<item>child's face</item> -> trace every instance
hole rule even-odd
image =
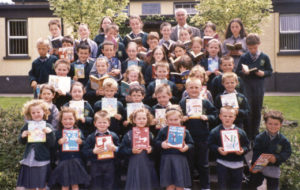
[[[117,89],[113,87],[106,87],[108,86],[104,87],[104,96],[107,98],[113,98],[115,94],[117,91]]]
[[[116,30],[112,29],[110,29],[106,34],[107,40],[111,40],[115,39],[118,35],[118,32]]]
[[[230,78],[226,78],[223,83],[223,85],[228,93],[233,93],[235,89],[236,85],[237,87],[237,81],[232,77],[228,77]]]
[[[276,135],[279,131],[281,127],[281,123],[278,119],[268,118],[266,122],[265,122],[267,130],[271,135]]]
[[[65,64],[58,64],[56,68],[55,67],[55,72],[57,76],[67,76],[67,75],[69,72],[69,67]]]
[[[217,56],[219,51],[220,51],[219,46],[217,43],[212,43],[208,45],[208,52],[211,57],[213,57]]]
[[[259,44],[255,44],[257,45],[247,45],[248,51],[253,55],[255,55],[256,54],[258,50]]]
[[[94,120],[94,124],[98,131],[102,133],[106,132],[107,130],[110,125],[110,123],[107,119],[103,118],[99,117],[101,118],[98,118],[95,122]]]
[[[194,76],[195,78],[200,79],[202,85],[204,82],[204,78],[205,80],[204,73],[196,72]]]
[[[176,47],[174,50],[174,53],[176,57],[179,57],[185,54],[187,52],[185,50],[180,47]]]
[[[137,46],[132,44],[127,48],[127,50],[126,51],[128,55],[129,59],[133,60],[136,59],[138,51],[137,50]]]
[[[130,94],[133,103],[138,103],[142,102],[143,98],[144,100],[144,95],[141,95],[143,94],[139,91],[135,92],[132,92],[131,95]]]
[[[147,116],[145,112],[138,112],[136,115],[136,116],[133,121],[136,125],[138,127],[145,127],[147,124]]]
[[[234,63],[232,61],[228,60],[224,60],[220,65],[221,70],[225,73],[228,72],[232,72],[234,68]]]
[[[61,34],[61,30],[56,24],[52,24],[51,26],[50,24],[49,30],[53,38],[54,36],[54,38],[60,36]]]
[[[48,103],[52,103],[52,101],[54,97],[54,95],[51,90],[47,89],[43,89],[42,93],[41,94],[41,99],[45,100],[44,101]]]
[[[79,27],[79,35],[81,39],[85,39],[89,38],[90,31],[89,30],[87,27],[88,26],[83,26],[83,25]]]
[[[65,43],[62,43],[62,46],[63,48],[68,47],[73,47],[73,44],[67,42],[63,42]]]
[[[67,129],[71,129],[73,128],[76,121],[75,122],[75,118],[72,112],[64,112],[62,116],[62,118],[61,122],[64,128]]]
[[[129,82],[133,82],[138,81],[139,75],[140,74],[136,71],[130,71],[128,74],[128,78]]]
[[[134,34],[135,33],[139,33],[142,27],[142,26],[141,22],[137,19],[130,19],[130,22],[129,23],[131,28]]]
[[[159,104],[163,106],[167,106],[169,102],[172,97],[172,96],[167,93],[166,91],[162,91],[161,93],[156,94],[156,98]]]
[[[183,42],[185,42],[190,40],[190,35],[188,31],[186,30],[184,30],[180,32],[179,40]]]
[[[104,18],[103,22],[102,23],[101,27],[103,30],[104,32],[106,28],[110,23],[111,25],[111,20],[108,18]]]
[[[79,60],[81,63],[85,63],[89,57],[90,53],[89,49],[79,49],[77,53],[78,55]]]
[[[234,37],[235,36],[236,37],[240,34],[241,28],[240,24],[237,22],[232,22],[230,26],[230,29]]]
[[[152,50],[156,47],[158,46],[159,42],[159,40],[157,39],[150,39],[148,40],[147,41],[148,46],[149,44],[149,49]]]
[[[201,52],[202,47],[200,43],[196,42],[195,41],[192,45],[192,47],[191,47],[193,52],[196,53],[196,54]]]
[[[178,112],[178,114],[174,114],[170,115],[166,118],[166,122],[168,126],[181,126],[181,116],[179,114]]]
[[[171,32],[171,27],[169,26],[164,26],[161,31],[160,31],[163,36],[164,39],[169,39],[172,31]]]
[[[103,47],[103,51],[102,49],[104,56],[105,56],[109,59],[115,56],[115,50],[113,45],[104,45]]]
[[[30,113],[32,120],[36,121],[40,121],[43,120],[44,112],[44,111],[40,105],[35,105],[37,106],[32,106],[30,109]]]
[[[108,66],[106,62],[104,61],[106,60],[100,60],[96,62],[96,69],[98,74],[102,75],[106,73],[107,73]]]
[[[182,66],[179,67],[179,72],[181,73],[188,70],[188,69]]]
[[[83,91],[82,87],[80,86],[74,86],[72,89],[71,93],[72,99],[77,101],[82,100],[84,92]]]
[[[198,98],[201,90],[201,85],[195,82],[190,82],[186,87],[186,89],[190,98]]]
[[[154,56],[155,62],[157,62],[162,61],[164,57],[163,51],[162,50],[158,48],[158,50],[157,48],[153,54],[153,58]]]
[[[42,57],[46,57],[47,54],[49,50],[49,47],[46,45],[42,44],[38,44],[37,47],[38,52],[41,58]]]
[[[213,37],[215,33],[215,31],[210,27],[206,27],[204,30],[204,34],[205,36],[209,36]]]
[[[236,117],[235,110],[233,109],[222,109],[220,114],[219,115],[220,120],[222,121],[222,126],[223,124],[224,128],[228,128],[232,126],[234,121],[235,121]]]
[[[164,67],[157,67],[155,72],[158,79],[166,79],[169,71],[168,68]]]

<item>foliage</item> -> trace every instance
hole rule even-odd
[[[91,38],[95,37],[98,33],[100,25],[101,19],[105,16],[109,16],[113,17],[116,24],[120,25],[124,22],[126,18],[126,14],[122,12],[125,8],[129,2],[129,0],[49,0],[50,9],[54,11],[54,15],[55,15],[63,19],[64,22],[73,28],[73,34],[76,39],[77,35],[76,31],[78,31],[78,27],[80,23],[85,23],[89,26],[91,33]]]
[[[192,22],[194,22],[200,25],[205,25],[206,22],[210,21],[217,25],[217,32],[220,34],[225,34],[226,28],[230,21],[234,18],[240,18],[246,28],[246,32],[260,32],[259,24],[263,21],[264,18],[269,16],[270,12],[272,9],[272,0],[242,0],[244,1],[238,0],[201,0],[196,6],[198,13],[192,18]]]

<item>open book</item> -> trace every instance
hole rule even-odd
[[[139,83],[137,81],[129,83],[125,82],[126,81],[121,81],[120,87],[121,95],[124,96],[128,96],[129,94],[129,90],[131,85],[139,85]]]
[[[101,88],[103,88],[103,83],[105,79],[109,78],[109,76],[107,75],[105,75],[100,78],[96,77],[97,76],[90,75],[90,81],[91,87],[92,89],[97,90]]]
[[[234,44],[226,43],[226,48],[231,51],[237,50],[241,50],[242,48],[242,43],[239,42]]]
[[[200,60],[204,58],[204,53],[202,52],[197,53],[199,54],[195,54],[194,51],[190,51],[189,53],[191,56],[193,60],[193,61],[198,62],[202,61]]]
[[[188,70],[185,71],[181,73],[173,72],[170,73],[170,80],[176,84],[185,84],[186,81],[188,77],[190,71]]]
[[[220,96],[222,105],[222,107],[227,106],[229,106],[235,108],[239,108],[239,107],[236,94],[234,93],[230,93],[228,94],[224,94]]]
[[[128,34],[124,37],[127,38],[128,42],[135,42],[138,46],[142,46],[142,38],[139,36],[135,38],[133,38]]]
[[[61,36],[51,39],[51,44],[52,48],[57,49],[62,47],[62,43]]]
[[[66,93],[70,92],[71,84],[71,79],[70,77],[66,77],[54,75],[49,75],[49,79],[48,84],[52,86],[57,90],[61,90],[64,93]]]
[[[247,71],[251,72],[255,72],[258,71],[257,67],[249,68],[249,66],[244,64],[242,64],[242,68],[247,72]]]
[[[208,42],[212,39],[214,38],[210,36],[204,36],[203,39],[203,47],[206,48],[208,44]]]

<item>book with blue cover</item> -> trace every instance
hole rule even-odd
[[[80,133],[78,129],[64,129],[63,132],[63,137],[65,137],[67,138],[67,142],[62,145],[62,151],[65,152],[75,152],[79,151],[79,146],[77,142],[77,140],[79,137],[79,133]]]
[[[168,131],[167,142],[168,146],[173,147],[171,148],[176,148],[178,149],[183,148],[185,135],[185,127],[183,126],[169,126]]]

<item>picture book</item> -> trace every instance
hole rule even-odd
[[[127,109],[126,107],[127,113],[127,119],[129,120],[130,115],[135,111],[135,110],[140,109],[144,107],[143,103],[142,102],[140,103],[127,103]]]
[[[224,94],[220,96],[222,104],[222,107],[227,106],[229,106],[235,108],[239,108],[239,107],[236,94],[234,93],[230,93],[228,94]]]
[[[108,75],[105,75],[99,78],[95,76],[91,75],[90,76],[90,81],[91,87],[92,89],[97,90],[103,88],[103,83],[106,78],[110,78],[109,77]]]
[[[202,99],[186,99],[186,112],[187,116],[191,119],[195,119],[200,118],[200,117],[202,114]]]
[[[235,152],[240,151],[241,148],[240,145],[238,131],[237,129],[232,129],[230,130],[222,130],[220,131],[221,135],[222,145],[224,149],[225,152]]]
[[[84,118],[84,100],[77,101],[71,100],[69,103],[69,107],[72,108],[74,108],[76,110],[78,118]]]
[[[138,149],[145,149],[145,150],[150,146],[149,133],[149,128],[147,127],[142,127],[144,128],[138,127],[133,127],[132,130],[132,147]]]
[[[86,65],[82,64],[74,64],[74,74],[78,79],[83,78],[85,78],[85,71],[84,66]]]
[[[59,58],[62,59],[66,59],[70,61],[71,62],[75,61],[74,60],[74,47],[66,47],[62,48],[59,48]]]
[[[78,129],[64,129],[63,132],[63,137],[65,137],[67,138],[67,142],[62,145],[62,151],[65,152],[75,152],[79,151],[79,144],[77,143],[77,139],[80,138],[79,132],[80,133]]]
[[[128,96],[129,94],[129,90],[131,85],[139,85],[139,83],[137,81],[133,82],[130,83],[130,84],[124,81],[121,81],[120,87],[121,95],[124,96]]]
[[[166,109],[155,109],[155,119],[157,120],[157,124],[161,126],[161,127],[165,127],[166,125],[166,119],[165,115]]]
[[[42,120],[43,121],[28,121],[28,133],[29,131],[28,138],[28,143],[42,142],[46,142],[46,135],[44,131],[42,130],[46,128],[46,121]]]
[[[242,49],[242,43],[238,43],[240,42],[234,44],[226,43],[226,47],[229,51],[240,50]]]
[[[268,165],[269,161],[269,160],[272,156],[272,154],[268,154],[262,153],[250,169],[250,170],[252,173],[256,173],[260,171]]]
[[[114,117],[117,113],[118,111],[117,102],[117,98],[102,98],[102,103],[101,101],[102,106],[102,110],[106,110],[110,116],[110,117]]]
[[[66,76],[66,77],[54,75],[49,75],[49,79],[48,84],[52,86],[57,90],[61,90],[64,93],[68,93],[70,92],[71,84],[71,78]]]
[[[185,127],[181,126],[169,126],[168,130],[167,143],[170,147],[179,149],[183,147],[184,145],[185,131]]]
[[[181,73],[173,72],[170,73],[170,80],[174,82],[176,84],[185,84],[186,81],[188,77],[190,71],[188,70],[185,71]]]
[[[203,39],[203,45],[204,49],[206,46],[207,48],[208,42],[212,39],[214,38],[210,36],[204,36]]]
[[[105,151],[97,155],[97,159],[100,160],[105,159],[109,159],[114,158],[114,153],[113,151],[109,151],[107,147],[108,144],[113,144],[112,136],[111,135],[108,135],[104,136],[97,136],[96,139],[96,146],[102,147],[101,148]]]
[[[132,37],[128,34],[124,37],[127,38],[128,42],[135,42],[138,46],[142,46],[142,38],[139,36],[135,38],[130,38]]]

